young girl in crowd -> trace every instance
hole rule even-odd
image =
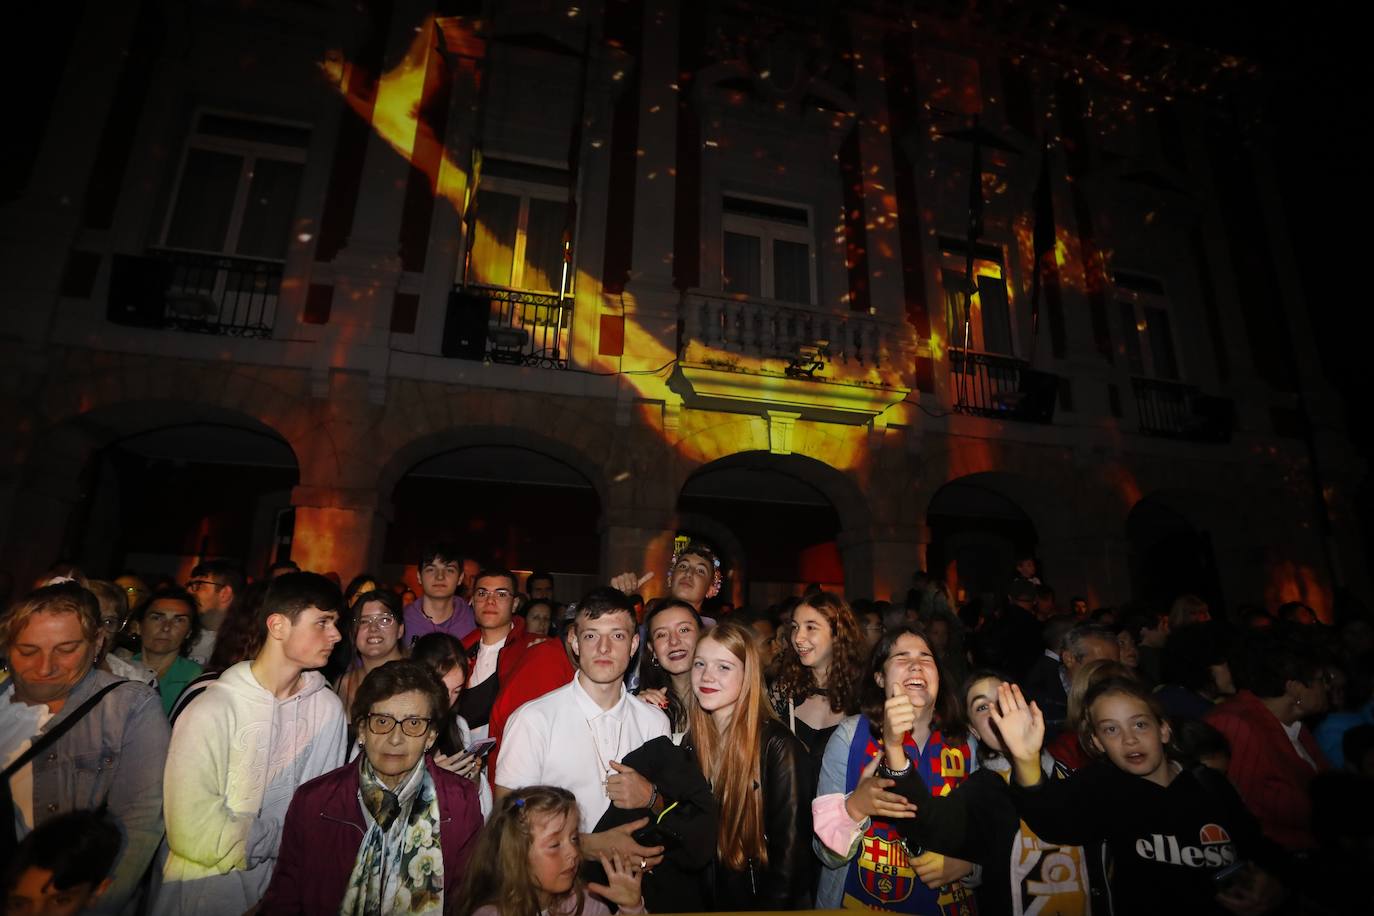
[[[641,873],[636,863],[620,855],[600,858],[609,880],[604,884],[584,884],[580,881],[579,814],[575,796],[560,787],[538,786],[519,790],[505,797],[480,836],[460,890],[448,903],[445,912],[451,916],[610,916],[605,900],[617,905],[619,914],[644,914],[641,892]]]
[[[447,633],[433,633],[419,638],[411,647],[411,660],[422,664],[441,682],[448,700],[442,724],[437,727],[438,737],[434,749],[434,761],[437,766],[476,782],[483,818],[489,817],[493,806],[491,789],[484,764],[484,755],[466,753],[471,741],[470,730],[465,720],[457,712],[458,701],[468,676],[468,659],[460,641]]]
[[[782,631],[791,635],[783,643],[777,659],[777,675],[769,695],[777,715],[804,744],[813,762],[813,772],[818,773],[828,740],[842,720],[859,710],[857,674],[862,670],[867,653],[864,639],[851,609],[838,595],[828,592],[810,592],[793,611],[791,626]]]
[[[687,712],[691,699],[691,673],[695,647],[701,632],[701,619],[694,607],[679,599],[668,599],[649,612],[643,623],[649,642],[648,651],[641,652],[638,698],[664,710],[672,724],[674,743],[679,743],[687,727]]]
[[[965,857],[982,865],[982,879],[975,891],[979,913],[1019,916],[1041,913],[1062,916],[1086,916],[1090,911],[1087,859],[1081,847],[1045,843],[1020,819],[1010,785],[1011,767],[992,716],[1004,678],[990,671],[980,670],[970,675],[963,693],[970,727],[978,741],[977,754],[980,767],[949,797],[967,831],[963,847]],[[1056,762],[1042,750],[1041,766],[1052,772]]]
[[[964,839],[957,822],[913,816],[922,809],[902,793],[886,791],[898,780],[919,777],[931,795],[946,796],[967,778],[974,758],[962,728],[957,693],[941,690],[942,668],[923,630],[910,624],[888,630],[874,649],[863,686],[862,713],[842,722],[826,748],[817,797],[813,804],[818,842],[815,847],[823,865],[817,908],[862,908],[884,912],[954,916],[974,913],[972,895],[961,880],[973,871],[973,864],[932,850],[957,850]]]
[[[1045,780],[1040,761],[1045,723],[1037,705],[1027,703],[1016,685],[999,684],[997,709],[988,712],[1007,755],[1012,761],[1018,810],[1028,826],[1046,842],[1083,845],[1105,843],[1111,869],[1107,882],[1115,916],[1172,912],[1260,914],[1279,906],[1284,896],[1274,875],[1285,869],[1285,853],[1261,835],[1258,824],[1225,778],[1204,766],[1185,770],[1165,752],[1172,733],[1154,697],[1133,679],[1111,678],[1096,685],[1085,695],[1082,728],[1095,753],[1106,758],[1064,780]]]
[[[352,602],[350,615],[353,621],[353,635],[354,658],[338,682],[336,690],[346,709],[350,708],[354,694],[366,675],[390,661],[401,660],[405,655],[400,642],[404,632],[400,599],[388,590],[361,591]]]
[[[809,846],[811,829],[808,801],[813,780],[805,748],[775,717],[766,696],[756,635],[750,627],[728,620],[717,624],[697,641],[691,676],[693,702],[689,710],[690,729],[683,746],[691,747],[720,804],[716,862],[711,891],[714,910],[789,910],[809,907],[812,887]]]
[[[1078,726],[1083,717],[1083,700],[1089,689],[1109,677],[1135,677],[1124,664],[1106,659],[1095,659],[1083,663],[1075,670],[1068,689],[1066,727],[1044,748],[1066,774],[1073,772],[1092,762],[1093,758],[1085,746],[1081,730]]]

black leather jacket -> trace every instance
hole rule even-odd
[[[713,909],[738,911],[810,909],[813,905],[817,864],[811,849],[812,820],[810,787],[815,784],[811,760],[804,745],[781,723],[770,719],[764,726],[761,751],[761,776],[764,806],[764,826],[769,860],[766,867],[753,862],[745,871],[733,871],[716,863],[713,878]]]

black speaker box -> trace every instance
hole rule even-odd
[[[453,290],[449,295],[441,349],[442,355],[446,357],[481,361],[484,357],[490,306],[488,299],[464,290]]]
[[[166,291],[170,277],[171,264],[158,259],[138,256],[115,254],[112,260],[107,310],[107,320],[117,324],[140,327],[160,327],[164,325]]]
[[[1018,389],[1023,396],[1014,411],[1017,418],[1028,421],[1047,423],[1052,421],[1058,393],[1059,377],[1051,373],[1028,369],[1022,369]]]

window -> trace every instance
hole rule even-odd
[[[972,304],[968,347],[971,351],[1015,356],[1014,335],[1008,294],[1003,272],[1001,250],[994,246],[979,244],[974,251],[974,276],[977,292]],[[964,308],[965,268],[964,257],[966,242],[942,238],[941,245],[944,267],[942,274],[950,346],[961,349],[965,346]]]
[[[252,120],[233,115],[204,111],[196,115],[195,127],[187,143],[171,206],[164,226],[162,244],[164,248],[281,261],[285,258],[310,136],[309,128],[281,122]]]
[[[722,229],[722,291],[753,297],[808,304],[813,304],[814,253],[808,209],[741,197],[727,196],[723,202]]]
[[[475,218],[469,258],[469,281],[476,284],[541,292],[572,293],[572,273],[565,275],[564,236],[568,229],[568,174],[566,170],[490,157],[483,162],[479,188],[475,198]]]
[[[1163,284],[1153,277],[1118,271],[1113,275],[1127,361],[1132,376],[1172,380],[1178,380],[1180,375],[1170,318],[1168,299]]]

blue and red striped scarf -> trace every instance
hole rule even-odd
[[[842,904],[845,909],[861,909],[926,916],[976,916],[977,911],[973,895],[960,881],[934,889],[926,887],[917,877],[901,840],[903,835],[892,823],[874,817],[861,841],[859,852],[850,863],[846,877]],[[933,795],[946,796],[967,777],[974,756],[967,741],[947,744],[939,729],[933,730],[924,748],[918,748],[908,733],[903,748]],[[846,778],[846,792],[853,791],[865,766],[881,752],[881,746],[873,740],[867,720],[861,718],[851,743]],[[916,851],[914,837],[908,844]]]

